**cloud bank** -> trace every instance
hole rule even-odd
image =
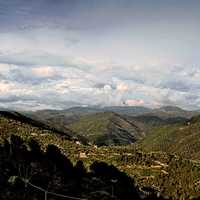
[[[176,66],[168,67],[159,67],[153,66],[148,68],[135,66],[125,66],[121,67],[108,63],[106,69],[101,62],[95,65],[89,62],[87,70],[80,69],[81,63],[78,64],[74,63],[73,67],[57,66],[22,66],[7,64],[0,64],[0,106],[18,109],[34,110],[37,109],[64,109],[72,106],[87,105],[96,105],[103,106],[118,105],[158,107],[164,105],[176,105],[190,109],[195,109],[199,108],[200,98],[200,83],[199,85],[200,70],[194,67],[189,69],[185,67]],[[83,65],[87,64],[84,61]]]

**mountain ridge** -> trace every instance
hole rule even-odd
[[[121,116],[120,115],[113,112],[103,112],[101,113],[97,113],[84,116],[80,117],[78,121],[73,123],[68,126],[73,131],[85,137],[91,142],[98,145],[114,145],[112,144],[120,145],[124,145],[133,143],[137,140],[141,138],[140,131],[138,127]]]

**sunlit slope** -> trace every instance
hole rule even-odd
[[[146,151],[162,151],[179,155],[185,158],[194,159],[200,159],[200,122],[199,117],[194,117],[186,123],[182,124],[183,125],[178,124],[174,125],[167,125],[153,128],[150,132],[144,139],[141,143],[141,148]]]
[[[62,138],[64,138],[68,140],[75,140],[76,138],[71,136],[74,134],[69,130],[68,129],[68,133],[64,133],[55,129],[52,128],[40,122],[31,119],[16,112],[10,112],[0,111],[0,133],[1,139],[5,137],[7,137],[12,134],[18,135],[23,138],[32,137],[41,137],[45,138],[45,136],[49,135],[54,136],[52,135],[57,135]]]

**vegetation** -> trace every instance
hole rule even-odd
[[[49,196],[52,200],[57,199],[62,196],[66,196],[91,200],[118,200],[126,198],[128,200],[137,199],[135,200],[140,200],[141,193],[135,185],[134,180],[116,168],[112,165],[109,165],[104,162],[99,162],[95,161],[90,167],[90,171],[86,170],[82,161],[78,161],[74,166],[69,159],[63,155],[57,147],[49,144],[45,152],[41,150],[39,145],[35,140],[31,139],[26,143],[18,136],[11,135],[10,140],[5,140],[3,144],[0,148],[0,170],[1,174],[0,189],[0,195],[2,200],[25,200],[44,199],[44,195]],[[158,199],[152,191],[151,196],[144,199]]]
[[[107,199],[123,199],[122,196],[116,195],[112,198],[112,190],[110,180],[114,180],[109,175],[112,168],[119,176],[123,172],[131,177],[126,178],[128,185],[130,180],[131,187],[136,189],[141,199],[141,194],[150,199],[158,199],[154,196],[160,195],[164,199],[197,199],[200,195],[200,164],[198,160],[194,161],[186,159],[181,156],[174,155],[174,152],[170,152],[167,148],[150,150],[147,145],[147,138],[152,144],[152,140],[159,148],[158,142],[161,136],[167,134],[163,140],[167,145],[171,145],[176,138],[176,131],[183,127],[188,131],[191,129],[190,133],[181,132],[184,137],[191,134],[195,135],[192,131],[199,131],[198,120],[189,121],[190,123],[158,127],[154,130],[160,130],[159,134],[153,137],[153,132],[146,137],[139,146],[135,144],[124,146],[104,146],[98,147],[94,145],[83,145],[78,141],[70,140],[64,135],[17,120],[9,117],[0,116],[0,139],[1,143],[0,170],[3,178],[0,182],[2,194],[0,196],[5,199],[18,199],[13,194],[18,195],[19,199],[28,199],[28,196],[33,195],[29,198],[44,199],[44,195],[37,191],[33,188],[27,187],[17,177],[23,177],[29,172],[34,175],[34,170],[42,172],[38,175],[35,175],[32,183],[49,191],[61,194],[90,198],[91,199]],[[81,179],[81,187],[79,192],[75,193],[73,188],[78,184],[75,177],[72,177],[69,182],[63,180],[60,174],[65,173],[57,166],[53,166],[61,161],[52,161],[52,159],[60,158],[61,156],[63,160],[67,159],[71,169],[77,168],[84,169],[84,175]],[[108,182],[104,180],[106,178],[101,174],[99,178],[97,170],[94,175],[92,167],[94,163],[99,167],[104,166],[109,172],[105,176],[110,178]],[[11,149],[13,141],[16,146],[16,152],[25,152],[22,157],[21,153],[13,155]],[[36,157],[30,156],[35,151],[40,153]],[[38,160],[40,156],[45,163],[40,160],[35,163],[34,159]],[[10,184],[17,179],[16,185]],[[48,152],[54,149],[50,157]],[[31,160],[24,159],[25,154]],[[198,154],[197,148],[196,152],[193,156]],[[196,133],[196,141],[197,139],[198,133]],[[174,138],[170,140],[172,134]],[[20,139],[15,137],[20,135]],[[30,145],[34,143],[34,148]],[[24,161],[26,166],[24,171]],[[84,188],[87,184],[89,188]],[[180,140],[182,138],[177,134]],[[14,142],[16,138],[18,142]],[[75,174],[79,173],[77,170]],[[146,150],[146,154],[143,150]]]
[[[83,136],[88,139],[91,143],[99,145],[123,145],[133,143],[140,138],[141,138],[141,135],[139,130],[136,126],[117,114],[116,114],[112,112],[108,112],[104,113],[97,113],[95,114],[82,116],[78,121],[71,124],[68,127],[75,132],[79,133],[78,134]]]
[[[200,121],[198,120],[194,120],[197,118],[193,118],[192,121],[188,121],[188,122],[183,124],[169,125],[162,126],[153,128],[150,132],[144,139],[141,143],[141,148],[146,151],[163,151],[171,154],[174,153],[184,158],[196,160],[200,160],[200,137],[199,139],[200,131]]]

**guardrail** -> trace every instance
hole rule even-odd
[[[26,179],[22,179],[22,180],[25,184],[30,186],[34,188],[43,192],[44,192],[44,200],[48,200],[48,194],[51,195],[59,197],[68,199],[73,200],[88,200],[84,198],[82,198],[74,197],[66,195],[56,193],[48,191],[42,188],[31,183],[27,180]]]

